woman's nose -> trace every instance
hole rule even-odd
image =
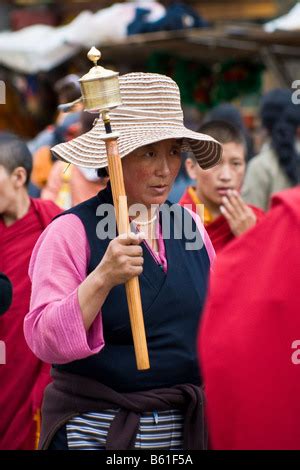
[[[163,157],[159,160],[157,168],[157,174],[161,175],[166,176],[169,174],[170,174],[170,162],[168,158],[167,157]]]

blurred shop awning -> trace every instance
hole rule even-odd
[[[143,63],[151,53],[161,51],[197,62],[212,64],[219,63],[229,59],[256,61],[264,64],[274,75],[281,86],[290,86],[295,79],[299,77],[300,67],[300,30],[294,31],[284,31],[266,32],[262,26],[250,24],[240,24],[235,23],[222,26],[217,25],[211,28],[195,29],[180,31],[149,33],[130,36],[124,40],[113,43],[101,43],[101,50],[104,58],[109,57],[111,62],[132,64],[134,58],[135,63]]]
[[[27,27],[15,32],[0,32],[0,64],[19,72],[30,74],[50,70],[72,57],[80,50],[89,48],[93,45],[99,45],[105,42],[113,43],[121,40],[127,36],[127,27],[134,18],[136,6],[132,3],[118,3],[106,8],[102,9],[95,13],[87,10],[83,11],[71,22],[65,26],[55,27],[44,25],[36,25]],[[166,10],[154,0],[151,4],[151,14],[159,17]]]
[[[68,25],[55,28],[43,25],[35,25],[16,32],[8,32],[0,33],[0,64],[16,71],[28,74],[34,74],[41,71],[48,71],[64,62],[81,51],[85,51],[93,45],[99,47],[105,59],[109,58],[111,62],[131,64],[133,61],[143,63],[152,52],[162,51],[199,62],[217,62],[232,58],[236,59],[257,60],[265,64],[277,77],[280,84],[289,86],[295,78],[295,65],[300,64],[300,30],[266,32],[262,26],[249,23],[216,24],[214,27],[173,31],[164,31],[127,36],[127,26],[132,19],[134,13],[132,3],[117,4],[93,14],[89,11],[83,11]],[[292,69],[290,65],[292,60]]]

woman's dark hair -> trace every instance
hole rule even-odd
[[[293,184],[298,184],[300,181],[300,155],[297,150],[296,145],[296,135],[298,127],[300,127],[300,108],[291,103],[283,112],[281,118],[274,126],[271,133],[272,146],[276,153],[280,164],[283,169]]]
[[[108,172],[106,167],[98,169],[97,170],[97,174],[99,178],[104,178],[109,176]]]
[[[263,126],[269,133],[271,135],[273,129],[276,124],[281,118],[284,110],[292,101],[292,92],[288,89],[276,88],[267,93],[262,97],[260,105],[260,116]]]
[[[6,169],[8,173],[12,173],[17,167],[22,167],[26,170],[27,176],[25,184],[28,186],[30,179],[33,164],[32,160],[32,156],[25,142],[17,136],[11,133],[5,132],[0,132],[0,164]]]
[[[292,103],[292,92],[287,89],[275,89],[263,96],[261,103],[261,109],[260,113],[263,126],[267,129],[271,139],[271,144],[278,158],[280,165],[293,184],[299,183],[300,179],[299,169],[300,167],[300,157],[296,149],[296,137],[297,129],[300,125],[300,107]]]

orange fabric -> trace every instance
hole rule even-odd
[[[96,195],[100,190],[104,189],[105,185],[102,180],[96,181],[88,181],[77,167],[72,165],[68,167],[67,163],[60,161],[56,161],[53,166],[46,186],[43,190],[41,195],[42,199],[46,199],[51,200],[65,209],[78,204]],[[69,203],[67,200],[66,194],[63,198],[60,191],[69,192]]]
[[[198,212],[197,207],[197,205],[201,205],[204,209],[204,214],[199,213],[198,215],[199,215],[202,221],[205,225],[211,223],[213,220],[212,216],[208,209],[201,202],[197,195],[196,190],[193,186],[189,186],[187,190],[188,193],[190,197],[193,202],[193,207],[195,207],[197,212]]]
[[[43,188],[46,184],[53,165],[53,162],[51,158],[50,146],[43,146],[36,151],[33,157],[33,169],[31,179],[34,184],[40,188]]]
[[[71,168],[68,164],[61,161],[56,161],[53,166],[49,175],[47,183],[45,187],[41,193],[41,198],[53,201],[60,207],[64,209],[68,209],[72,206],[71,195],[70,181],[71,177]]]
[[[36,428],[35,443],[35,450],[39,449],[38,448],[40,436],[41,430],[41,410],[39,409],[37,409],[34,415],[34,417],[33,419],[36,424]]]

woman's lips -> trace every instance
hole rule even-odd
[[[158,195],[161,195],[165,193],[168,188],[168,186],[166,185],[164,186],[151,186],[151,190]]]

